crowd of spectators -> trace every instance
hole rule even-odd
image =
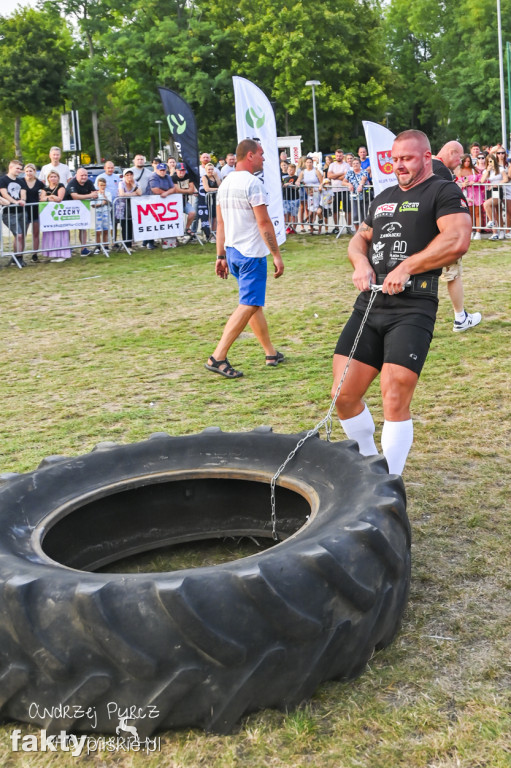
[[[287,234],[322,234],[323,227],[325,233],[338,235],[342,231],[354,233],[363,219],[373,196],[371,167],[366,147],[360,145],[356,154],[339,149],[322,157],[314,152],[300,158],[297,166],[289,161],[284,151],[280,157],[284,212]],[[473,239],[481,239],[482,232],[491,230],[490,240],[511,238],[511,160],[501,143],[491,147],[474,142],[453,173],[453,177],[465,194],[472,215],[473,227]]]
[[[344,231],[354,233],[363,219],[369,204],[373,197],[371,170],[366,147],[360,146],[357,155],[337,149],[333,155],[327,154],[322,160],[320,154],[312,153],[300,158],[297,165],[288,162],[285,152],[281,153],[280,164],[283,192],[284,211],[287,234],[301,233],[320,234],[324,233],[337,235]]]
[[[202,241],[214,241],[216,225],[216,194],[222,182],[236,167],[236,156],[231,152],[214,164],[210,154],[205,152],[200,155],[200,183],[197,190],[185,164],[171,157],[165,163],[158,156],[149,164],[143,154],[134,155],[132,167],[119,171],[110,159],[104,163],[103,171],[91,179],[86,168],[80,167],[74,173],[61,159],[61,149],[52,146],[49,153],[50,162],[37,171],[35,164],[12,160],[5,174],[0,177],[0,203],[3,224],[9,233],[9,248],[13,255],[12,262],[19,266],[25,266],[23,255],[30,254],[32,261],[64,262],[72,256],[69,231],[44,232],[40,238],[38,202],[62,202],[68,200],[88,200],[94,215],[95,243],[86,229],[78,230],[80,255],[87,256],[114,249],[135,248],[129,198],[142,195],[156,195],[163,198],[169,195],[183,194],[185,236],[162,239],[161,247],[165,249],[197,240],[199,227]],[[354,233],[363,219],[373,196],[371,167],[366,147],[361,145],[355,154],[338,149],[323,157],[317,152],[300,157],[297,164],[290,162],[284,151],[279,155],[286,234],[329,234]],[[473,142],[452,175],[463,191],[472,214],[474,239],[480,239],[484,231],[489,231],[491,241],[511,237],[511,160],[501,143],[492,147]],[[157,247],[155,240],[145,240],[141,245],[151,251]],[[26,247],[26,235],[31,232],[31,248]]]

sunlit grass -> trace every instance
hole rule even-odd
[[[452,310],[443,284],[435,338],[413,402],[415,441],[404,476],[413,535],[413,572],[411,594],[401,633],[390,647],[373,658],[364,674],[354,683],[328,682],[303,707],[289,713],[266,711],[249,716],[234,735],[222,737],[191,731],[162,734],[162,754],[153,757],[102,753],[86,761],[96,766],[191,768],[402,768],[508,768],[511,764],[509,698],[511,684],[510,649],[511,537],[509,495],[511,249],[507,243],[475,243],[465,260],[466,309],[483,311],[482,326],[464,334],[452,334]],[[211,246],[74,260],[67,264],[1,270],[2,300],[0,386],[2,406],[0,464],[2,472],[22,472],[35,468],[46,454],[80,455],[104,439],[132,443],[160,430],[175,434],[193,433],[213,424],[236,432],[268,423],[277,431],[294,433],[311,427],[325,415],[329,402],[332,351],[355,298],[346,257],[346,239],[296,237],[284,247],[286,273],[279,281],[269,280],[266,310],[273,339],[287,361],[276,369],[265,367],[263,352],[249,332],[243,334],[228,357],[246,373],[240,381],[227,381],[203,368],[237,299],[234,280],[221,281],[214,277],[214,250]],[[228,540],[222,548],[196,545],[169,553],[176,568],[250,554],[255,542],[245,540],[240,546]],[[11,752],[9,735],[14,725],[6,724],[0,732],[0,765],[36,768],[77,765],[76,757]],[[167,566],[166,552],[130,563],[135,569],[158,570]],[[380,434],[382,412],[377,383],[367,395]],[[334,439],[343,439],[339,424],[334,424]]]

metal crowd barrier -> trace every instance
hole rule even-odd
[[[66,241],[50,245],[45,235],[54,233],[39,233],[38,202],[20,206],[1,206],[2,224],[0,230],[0,264],[12,263],[21,269],[25,256],[38,261],[58,260],[71,257],[71,252],[85,249],[91,253],[100,253],[107,257],[112,248],[130,253],[134,247],[128,203],[125,207],[126,216],[116,217],[115,201],[108,206],[107,229],[101,230],[98,243],[97,227],[103,226],[104,216],[99,208],[91,204],[92,220],[89,230],[71,230],[61,239]],[[315,186],[283,187],[284,214],[288,232],[334,234],[338,237],[353,233],[365,217],[373,197],[373,187],[365,187],[362,193],[352,193],[347,187]],[[466,197],[472,220],[472,238],[511,239],[511,183],[493,185],[476,183],[466,186],[459,184]],[[203,245],[216,240],[216,192],[211,192],[204,195],[188,195],[196,212],[191,228],[193,241]],[[181,242],[187,242],[191,238],[187,235]],[[108,234],[103,241],[103,230]]]
[[[24,264],[24,257],[30,257],[30,261],[59,261],[71,258],[72,252],[77,250],[81,253],[84,249],[90,253],[99,252],[108,257],[108,252],[113,243],[113,223],[111,215],[111,206],[108,207],[106,237],[104,241],[102,235],[99,243],[96,236],[98,220],[103,218],[96,215],[95,209],[91,206],[93,214],[91,226],[88,230],[67,230],[60,232],[41,233],[39,225],[38,203],[28,203],[24,206],[2,206],[2,223],[0,231],[0,259],[2,263],[12,263],[21,269]]]
[[[490,240],[511,239],[511,183],[499,184],[471,183],[467,184],[457,181],[466,198],[472,221],[472,239],[481,239],[483,235],[488,236]]]
[[[324,233],[340,236],[344,234],[353,234],[356,228],[364,219],[374,195],[372,186],[364,187],[363,192],[358,194],[351,192],[347,187],[309,186],[303,184],[299,186],[283,187],[284,212],[288,234],[295,232],[306,234]],[[477,183],[463,187],[472,221],[473,239],[480,239],[483,235],[492,239],[511,239],[511,182],[506,184],[483,184]]]
[[[73,252],[80,255],[84,249],[89,252],[85,255],[101,254],[108,258],[111,250],[124,250],[129,254],[136,245],[132,238],[132,224],[130,216],[129,198],[125,198],[128,204],[124,208],[124,215],[117,217],[115,203],[109,203],[107,217],[103,213],[104,207],[94,206],[95,200],[90,200],[92,218],[90,228],[86,230],[66,230],[58,237],[49,238],[48,235],[59,235],[57,232],[41,233],[39,229],[38,203],[28,203],[24,206],[2,206],[0,210],[2,215],[0,230],[0,265],[13,264],[21,269],[25,262],[25,257],[30,261],[59,261],[71,258]],[[202,244],[206,240],[199,235],[196,240]],[[212,205],[211,214],[215,211]]]
[[[353,192],[346,186],[337,187],[330,184],[306,185],[299,185],[283,186],[283,199],[285,222],[288,235],[295,232],[301,233],[320,234],[334,234],[338,236],[348,233],[353,233],[366,216],[370,203],[373,198],[373,190],[371,186],[367,186],[360,192]]]

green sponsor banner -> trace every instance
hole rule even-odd
[[[77,229],[89,229],[91,224],[90,200],[82,201],[44,202],[39,203],[39,219],[41,232],[61,231]]]

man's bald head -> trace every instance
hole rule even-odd
[[[431,151],[431,148],[429,140],[426,134],[420,130],[414,129],[408,129],[398,134],[394,140],[394,142],[413,141],[417,143],[418,147],[421,151]]]
[[[437,154],[437,156],[444,164],[448,169],[452,171],[459,166],[464,150],[462,144],[457,141],[449,141],[443,146]]]
[[[400,133],[394,140],[391,153],[393,165],[393,169],[401,189],[409,189],[424,181],[432,175],[431,150],[428,137],[421,131],[411,129]]]

